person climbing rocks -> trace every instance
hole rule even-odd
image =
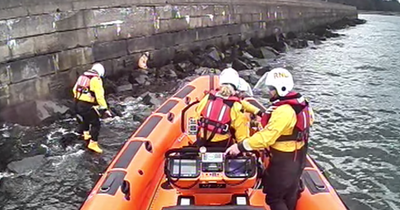
[[[144,52],[140,57],[138,61],[137,65],[139,69],[133,69],[133,70],[130,74],[128,80],[132,85],[133,90],[135,90],[139,84],[139,87],[146,84],[148,82],[149,78],[148,79],[148,74],[153,73],[153,70],[148,68],[148,63],[147,65],[150,55],[150,53],[148,52]]]
[[[307,100],[299,93],[292,91],[294,84],[292,76],[288,70],[281,68],[277,68],[268,72],[265,83],[270,95],[270,100],[273,107],[272,112],[263,114],[261,121],[263,128],[250,137],[238,143],[231,146],[226,150],[225,154],[237,155],[238,153],[255,150],[269,149],[270,155],[269,164],[263,175],[263,192],[267,194],[266,199],[266,203],[270,206],[271,210],[295,210],[298,198],[300,178],[305,166],[309,135],[309,130],[314,121],[314,114]]]
[[[138,63],[138,67],[143,70],[147,70],[148,68],[147,63],[150,55],[149,52],[144,52],[146,53],[143,53],[139,59]]]
[[[194,144],[198,146],[215,147],[221,147],[226,148],[233,144],[233,140],[241,141],[249,136],[249,127],[247,119],[243,112],[241,110],[243,109],[240,98],[235,96],[239,85],[239,74],[233,69],[225,72],[219,76],[220,87],[218,91],[210,91],[199,103],[195,110],[197,115],[195,118],[198,123],[197,141]]]
[[[98,138],[101,125],[100,118],[104,113],[112,118],[112,114],[108,108],[108,106],[104,96],[104,91],[102,77],[104,77],[105,71],[104,66],[99,63],[95,63],[90,70],[83,73],[77,80],[73,88],[74,99],[75,103],[75,108],[77,115],[78,126],[77,131],[82,136],[84,140],[89,140],[88,148],[98,153],[103,153],[102,149],[98,146]]]

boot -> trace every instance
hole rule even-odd
[[[87,141],[87,140],[91,139],[91,135],[90,135],[89,131],[84,131],[82,137],[83,135],[83,140]]]
[[[97,142],[92,140],[91,139],[88,145],[88,148],[98,153],[102,153],[103,152],[101,148],[99,147]]]

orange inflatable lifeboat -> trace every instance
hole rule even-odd
[[[265,196],[262,192],[260,175],[263,165],[267,162],[264,155],[257,152],[247,153],[241,156],[224,156],[224,151],[218,148],[195,148],[187,145],[194,142],[197,128],[196,123],[193,119],[196,103],[204,96],[206,91],[215,89],[218,85],[218,75],[205,75],[195,79],[179,90],[150,115],[134,134],[130,138],[115,157],[104,174],[98,181],[82,205],[81,210],[193,210],[197,209],[234,210],[243,210],[270,209],[265,203]],[[297,210],[306,210],[341,209],[347,209],[345,205],[312,159],[308,155],[306,167],[301,178],[305,188],[298,201]],[[245,100],[262,109],[265,109],[255,98],[249,98]]]

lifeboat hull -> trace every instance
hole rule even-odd
[[[167,183],[164,171],[164,155],[170,148],[180,148],[194,142],[194,135],[188,134],[186,125],[188,117],[194,115],[195,102],[200,100],[205,95],[206,91],[213,90],[218,86],[218,75],[205,75],[197,78],[184,86],[152,113],[129,139],[112,161],[106,171],[100,178],[82,205],[80,209],[85,210],[99,210],[103,209],[124,210],[149,210],[208,209],[250,209],[270,209],[265,203],[265,196],[260,189],[251,189],[247,191],[248,202],[246,206],[221,206],[221,200],[228,203],[232,197],[228,194],[219,200],[216,195],[210,193],[200,196],[201,203],[209,202],[207,206],[178,206],[183,198],[181,193]],[[308,155],[306,166],[302,178],[305,188],[298,202],[297,209],[318,210],[326,209],[327,205],[331,209],[347,209],[333,188],[312,159]],[[245,100],[262,109],[265,109],[255,98],[249,98]]]

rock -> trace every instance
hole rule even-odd
[[[116,93],[117,92],[118,84],[117,86],[114,82],[107,78],[105,78],[104,80],[103,78],[105,93],[108,94]]]
[[[146,104],[147,105],[158,107],[160,106],[162,102],[161,101],[159,98],[158,94],[148,92],[144,93],[141,97],[142,97],[142,103]]]
[[[317,39],[316,39],[313,41],[314,45],[321,45],[322,44],[321,40]]]
[[[186,62],[192,58],[194,56],[192,52],[190,51],[178,51],[177,53],[176,51],[173,61],[175,64],[179,63]]]
[[[253,59],[254,57],[248,53],[247,52],[243,52],[243,57],[247,58],[248,59]]]
[[[332,32],[332,31],[327,30],[325,33],[325,37],[330,38],[335,37],[339,37],[340,35],[340,34]]]
[[[318,27],[317,27],[311,30],[311,32],[318,36],[323,37],[325,34],[327,30],[325,26],[320,26]]]
[[[7,166],[8,170],[12,171],[12,172],[20,174],[29,172],[37,169],[45,163],[45,160],[44,155],[38,155],[36,156],[25,158],[19,161],[14,161],[8,164]]]
[[[303,34],[299,37],[297,38],[309,40],[312,41],[316,39],[319,39],[319,36],[316,35],[311,33],[305,33]]]
[[[194,64],[189,61],[186,61],[182,62],[175,64],[175,69],[180,72],[188,73],[195,72],[193,71],[197,68],[196,67]]]
[[[367,21],[363,19],[359,19],[357,18],[353,20],[355,24],[358,24],[356,25],[361,24],[365,24]]]
[[[121,105],[117,104],[119,105],[117,105],[110,107],[110,109],[113,114],[113,115],[121,117],[123,116],[122,113],[124,111],[125,107]]]
[[[133,121],[143,122],[151,113],[152,111],[153,110],[148,107],[144,106],[143,108],[139,109],[134,112],[132,117]]]
[[[207,53],[208,57],[212,58],[213,60],[217,62],[221,61],[221,56],[220,56],[221,54],[217,49],[216,47],[211,47],[211,48],[207,50]]]
[[[123,103],[129,103],[135,101],[135,98],[131,96],[126,97],[123,101]]]
[[[266,44],[264,40],[254,37],[250,39],[251,45],[255,47],[255,48],[259,48],[265,46]]]
[[[32,101],[27,102],[1,110],[0,114],[0,118],[7,122],[16,123],[21,125],[30,126],[34,126],[39,125],[43,123],[45,124],[53,122],[61,117],[66,114],[70,109],[66,106],[58,102],[48,101],[43,101],[38,100]]]
[[[297,38],[297,35],[293,32],[289,32],[286,34],[286,38],[289,39],[293,39]]]
[[[253,72],[254,73],[250,74],[249,81],[250,84],[254,85],[258,82],[261,77],[262,76],[260,76]]]
[[[256,73],[252,70],[242,70],[244,71],[240,71],[238,72],[240,77],[247,81],[248,83],[250,80],[250,76],[251,74],[255,74]]]
[[[275,53],[271,51],[272,50],[266,47],[261,47],[263,48],[260,48],[263,55],[263,58],[268,59],[272,59],[276,58],[276,54]]]
[[[307,40],[302,40],[297,39],[293,40],[290,44],[291,47],[298,49],[300,49],[308,47],[308,43]]]
[[[256,72],[257,75],[260,76],[264,75],[265,73],[270,71],[272,68],[271,66],[264,66],[264,67],[257,69]]]
[[[220,72],[220,70],[211,68],[203,67],[201,67],[195,70],[195,71],[197,75],[204,75],[213,73],[215,74],[219,74]]]
[[[232,64],[232,68],[233,68],[238,71],[249,69],[253,68],[252,67],[252,66],[242,61],[242,60],[238,58],[239,59],[235,59]]]
[[[149,77],[145,74],[139,74],[141,75],[137,75],[134,79],[135,82],[140,85],[144,85],[147,83],[145,82],[149,80]]]
[[[132,85],[130,84],[125,84],[127,85],[122,85],[117,87],[117,92],[123,92],[132,90]]]
[[[168,70],[170,71],[166,72],[166,76],[167,78],[171,78],[172,79],[177,78],[177,74],[176,73],[174,70]]]
[[[157,74],[159,78],[172,76],[176,77],[175,69],[175,65],[173,64],[170,64],[163,66],[159,69],[158,70]],[[171,75],[171,72],[173,72],[173,75]]]
[[[248,49],[247,47],[247,52],[252,56],[258,58],[264,58],[263,55],[263,54],[260,48],[255,48],[249,47]]]

